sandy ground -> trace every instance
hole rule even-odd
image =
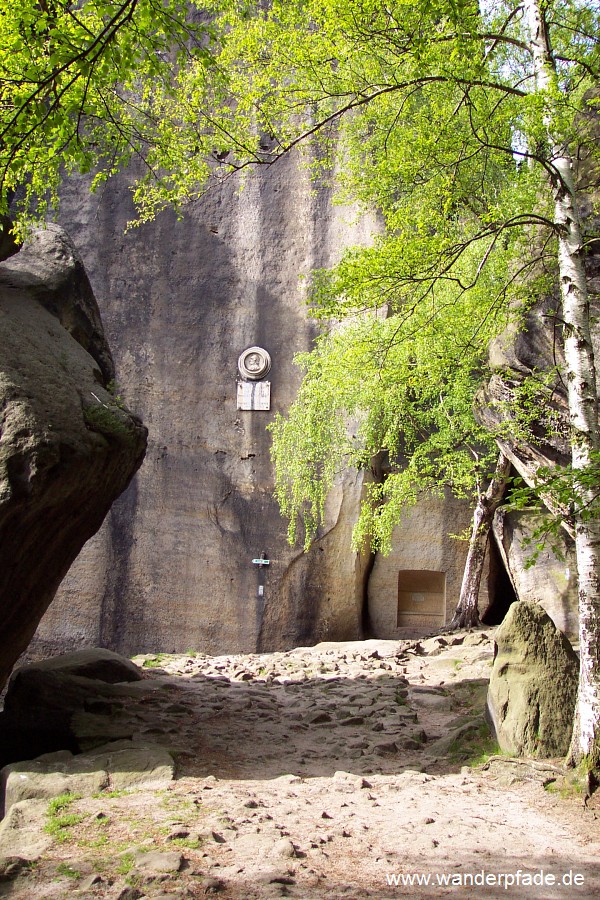
[[[563,780],[560,760],[529,763],[494,756],[482,714],[492,658],[491,630],[420,641],[375,641],[320,645],[284,653],[221,657],[193,656],[141,657],[136,660],[156,683],[156,725],[145,730],[176,751],[179,777],[164,789],[73,800],[66,811],[74,820],[59,828],[37,862],[27,866],[16,862],[0,885],[0,895],[20,900],[51,900],[73,896],[128,899],[218,896],[230,900],[291,896],[303,900],[315,898],[477,897],[532,898],[600,897],[600,804],[594,799],[587,805]]]

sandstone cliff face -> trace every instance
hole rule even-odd
[[[334,263],[345,246],[368,241],[378,224],[333,204],[329,190],[316,188],[296,157],[249,176],[243,190],[232,180],[208,193],[179,220],[164,212],[154,224],[124,232],[134,214],[126,175],[113,180],[99,196],[89,196],[87,182],[71,180],[65,187],[62,217],[84,256],[115,355],[118,379],[124,395],[149,426],[149,451],[143,468],[65,578],[58,598],[37,633],[37,654],[96,644],[125,653],[198,649],[214,653],[278,649],[325,639],[360,638],[366,623],[381,637],[394,637],[402,627],[432,627],[451,614],[457,601],[466,546],[447,537],[469,526],[469,505],[423,501],[397,530],[393,555],[372,561],[351,551],[349,538],[362,490],[361,477],[347,472],[330,497],[326,524],[308,555],[286,545],[285,526],[272,495],[273,477],[266,425],[293,401],[301,377],[292,356],[309,348],[315,331],[302,305],[310,270]],[[494,376],[481,403],[481,416],[493,426],[510,381],[535,367],[551,365],[556,349],[550,298],[531,311],[525,334],[505,335],[493,349]],[[244,348],[258,344],[272,355],[270,411],[238,411],[236,403],[237,359]],[[516,541],[507,538],[500,548],[512,579],[508,580],[496,553],[489,571],[491,621],[499,621],[516,592],[530,598],[532,590],[524,585]],[[505,446],[516,469],[529,477],[540,463],[567,461],[568,445],[541,438],[540,447]],[[562,609],[562,625],[570,630],[574,612],[549,578],[546,609]],[[251,562],[264,553],[271,563],[260,570]],[[432,606],[425,618],[411,618],[417,609]],[[401,600],[414,605],[399,616]],[[564,398],[556,394],[557,409],[564,410]],[[367,580],[369,609],[364,611]]]
[[[124,395],[149,427],[149,449],[145,464],[126,494],[114,506],[103,529],[92,539],[65,579],[58,599],[37,634],[37,653],[96,643],[126,653],[157,649],[223,651],[282,648],[324,637],[348,639],[360,636],[365,562],[350,551],[349,530],[356,514],[362,484],[351,473],[337,487],[323,532],[308,556],[286,545],[285,526],[272,495],[273,477],[266,425],[293,401],[300,377],[292,356],[309,348],[314,332],[302,304],[306,286],[300,277],[337,259],[343,246],[368,240],[375,226],[372,221],[353,222],[354,213],[332,205],[328,190],[317,191],[297,160],[286,160],[267,172],[253,175],[242,191],[231,181],[190,208],[181,221],[166,212],[154,224],[123,233],[133,211],[125,177],[113,181],[100,197],[87,195],[87,184],[70,181],[66,188],[62,215],[67,228],[75,234],[100,303]],[[240,411],[235,407],[238,354],[254,344],[271,353],[271,411]],[[264,552],[272,562],[261,571],[251,563]]]
[[[67,236],[58,228],[50,227],[35,234],[27,246],[0,266],[0,341],[2,348],[0,371],[0,541],[3,562],[0,572],[0,687],[29,641],[59,584],[84,542],[98,529],[114,498],[123,491],[142,459],[145,447],[145,430],[138,419],[119,406],[107,388],[113,372],[112,357],[103,336],[99,314],[83,266]]]

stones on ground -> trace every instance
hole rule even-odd
[[[421,687],[417,687],[413,688],[411,700],[418,706],[436,708],[444,708],[448,706],[448,701],[446,693],[438,690]]]
[[[180,827],[174,829],[167,835],[166,840],[167,842],[189,838],[190,834],[189,828]]]
[[[398,747],[395,741],[386,741],[375,744],[373,748],[373,752],[380,756],[393,755],[397,753]]]
[[[309,720],[311,725],[315,725],[332,722],[331,716],[326,712],[320,712],[315,715]]]
[[[103,883],[103,878],[97,873],[92,873],[86,877],[79,883],[78,888],[81,893],[86,892]]]
[[[218,878],[210,876],[206,876],[203,880],[202,885],[205,894],[209,894],[218,893],[224,890],[226,886],[224,881]]]
[[[282,838],[273,845],[270,855],[274,857],[288,858],[292,858],[296,856],[296,849],[292,841],[286,838]]]
[[[139,900],[144,896],[141,890],[135,887],[127,886],[120,891],[116,896],[116,900]]]
[[[184,858],[182,854],[176,851],[157,851],[151,850],[147,852],[136,850],[131,854],[134,861],[134,871],[142,875],[152,875],[173,874],[179,872],[184,862]]]
[[[495,636],[497,650],[492,669],[488,693],[487,710],[495,735],[502,750],[519,756],[548,757],[564,756],[568,749],[571,736],[578,681],[578,659],[567,639],[538,604],[522,601],[513,604]]]
[[[295,883],[294,879],[291,874],[292,870],[275,867],[270,867],[268,868],[260,869],[255,876],[256,882],[263,884],[280,884],[291,885]]]
[[[400,745],[403,749],[410,750],[422,750],[422,742],[416,739],[412,738],[407,738],[402,741]]]
[[[209,839],[218,844],[222,844],[226,843],[226,839],[221,833],[211,829],[208,833]]]
[[[355,657],[345,649],[335,655],[339,671],[329,682],[318,674],[314,662],[304,670],[313,673],[304,684],[288,667],[297,654],[276,654],[277,671],[294,676],[286,686],[271,680],[243,682],[217,681],[206,673],[211,659],[170,658],[163,662],[164,671],[183,672],[180,680],[151,671],[141,685],[153,688],[144,706],[158,720],[167,708],[175,721],[186,722],[187,708],[193,706],[192,752],[181,760],[180,779],[161,792],[79,799],[71,811],[84,817],[79,826],[69,831],[68,843],[50,848],[81,873],[78,880],[63,877],[57,889],[65,892],[70,884],[80,893],[90,871],[77,856],[80,839],[119,835],[133,860],[110,857],[113,868],[102,869],[103,885],[87,887],[90,894],[116,897],[126,881],[115,879],[115,866],[134,865],[129,874],[145,900],[211,896],[262,898],[290,895],[307,900],[330,896],[367,897],[354,879],[359,872],[375,884],[382,871],[398,871],[410,858],[439,848],[436,863],[473,845],[476,854],[487,839],[471,838],[491,830],[499,843],[519,833],[523,821],[513,818],[511,831],[504,831],[506,808],[490,810],[490,793],[470,771],[433,778],[429,767],[437,744],[450,722],[453,730],[476,735],[482,719],[474,717],[474,704],[483,705],[477,670],[466,665],[456,685],[445,686],[448,707],[419,707],[419,723],[398,713],[413,712],[414,675],[426,656],[415,657],[409,666],[410,684],[405,706],[397,703],[401,676],[370,667],[395,657],[363,661],[361,680],[354,673]],[[142,868],[149,852],[183,851],[186,861],[179,872],[157,872]],[[17,877],[15,900],[49,900],[53,893],[27,894],[38,878]],[[360,714],[365,722],[350,729],[339,724],[343,716]],[[326,711],[332,721],[314,730],[308,718]],[[244,658],[242,669],[257,673],[266,660]],[[377,755],[372,746],[386,741],[396,745],[395,753]],[[465,800],[470,804],[465,820],[451,810]],[[223,661],[217,677],[227,679],[231,668]],[[404,750],[402,740],[415,740],[419,749]],[[484,650],[478,645],[464,649],[473,658]],[[213,877],[223,890],[207,891]],[[443,652],[429,662],[447,661]],[[382,731],[372,731],[373,722],[381,723]],[[457,829],[466,841],[458,844]],[[213,751],[217,738],[222,749]],[[353,759],[347,750],[361,753]],[[334,657],[326,656],[328,669]]]
[[[187,895],[186,894],[176,893],[178,894],[172,893],[162,893],[156,894],[152,893],[152,900],[181,900],[182,897]]]
[[[0,857],[0,883],[13,880],[23,873],[27,872],[31,865],[31,861],[18,856],[8,856],[6,857]]]

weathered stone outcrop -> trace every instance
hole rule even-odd
[[[108,650],[88,649],[19,667],[11,676],[0,718],[0,766],[20,760],[33,759],[41,755],[63,750],[78,753],[100,747],[110,741],[148,740],[145,732],[151,729],[153,734],[161,733],[160,718],[172,698],[164,697],[159,688],[145,679],[141,670],[130,661]]]
[[[25,650],[40,620],[52,600],[61,581],[86,540],[98,530],[113,500],[123,491],[144,456],[146,430],[138,419],[120,406],[108,389],[114,371],[111,356],[102,332],[99,313],[83,266],[69,239],[61,229],[51,226],[36,233],[18,254],[0,264],[0,437],[0,544],[3,563],[0,572],[0,686],[5,681],[19,655]]]
[[[578,641],[578,608],[576,559],[573,542],[566,533],[559,538],[560,556],[555,552],[554,538],[548,538],[543,549],[539,551],[535,563],[530,564],[535,543],[534,536],[535,530],[540,527],[542,518],[539,512],[529,510],[509,511],[502,509],[496,513],[493,525],[493,533],[516,595],[521,600],[539,603],[560,630],[572,641]]]
[[[496,647],[487,700],[487,713],[501,750],[517,755],[547,757],[561,756],[567,753],[572,731],[578,680],[578,660],[568,641],[538,604],[522,601],[513,604],[495,636]]]
[[[66,750],[45,754],[35,759],[16,763],[4,767],[0,772],[0,791],[2,795],[0,815],[5,815],[14,804],[29,800],[50,800],[62,794],[90,795],[103,790],[119,791],[135,788],[154,788],[165,787],[174,777],[174,761],[166,749],[150,743],[122,740],[110,742],[87,753],[75,755]],[[3,846],[0,835],[0,853]]]
[[[564,360],[560,331],[560,318],[557,298],[549,296],[539,300],[526,314],[522,323],[514,323],[491,344],[489,354],[489,363],[494,375],[478,394],[475,412],[478,420],[497,435],[498,444],[526,483],[535,486],[540,468],[564,467],[570,463],[569,433],[566,391],[561,380],[555,377],[552,390],[540,389],[539,416],[531,423],[532,441],[526,442],[519,437],[519,428],[511,429],[509,425],[519,387],[526,377],[535,374],[542,377],[557,368],[564,371]],[[568,513],[549,495],[543,495],[550,510],[562,514],[568,526]]]

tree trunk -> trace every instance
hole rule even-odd
[[[498,458],[494,475],[485,493],[480,493],[474,510],[471,537],[461,587],[459,601],[453,618],[446,630],[454,630],[473,627],[480,624],[478,601],[487,545],[494,514],[504,495],[511,464],[509,460],[501,450]]]
[[[589,304],[584,266],[582,235],[574,184],[572,161],[568,149],[553,132],[550,120],[548,126],[551,150],[550,162],[555,174],[552,179],[555,204],[555,220],[559,243],[558,258],[562,306],[569,413],[571,426],[572,465],[575,473],[574,517],[579,599],[580,679],[573,735],[568,760],[573,764],[585,761],[592,780],[597,779],[600,768],[600,522],[597,515],[589,515],[595,500],[593,488],[577,478],[577,473],[589,467],[598,448],[598,405],[593,347],[591,338]],[[557,89],[556,67],[550,44],[547,27],[539,0],[526,0],[525,6],[535,66],[537,90]]]

